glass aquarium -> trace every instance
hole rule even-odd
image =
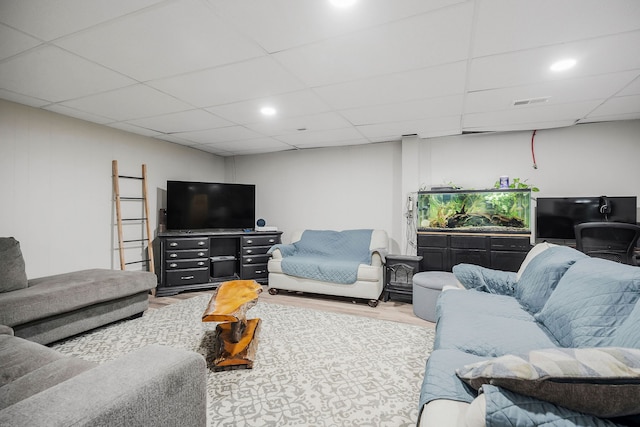
[[[500,233],[530,233],[531,199],[530,189],[489,189],[487,190],[452,190],[422,191],[418,193],[417,206],[418,213],[417,220],[417,227],[419,231],[446,231]]]

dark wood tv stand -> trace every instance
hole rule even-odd
[[[218,231],[196,230],[194,231],[166,231],[158,234],[157,254],[160,262],[156,264],[156,273],[158,277],[157,296],[175,295],[181,292],[216,288],[222,282],[239,279],[246,280],[252,279],[264,285],[268,281],[267,263],[269,256],[267,252],[270,247],[281,242],[281,231],[270,232]]]

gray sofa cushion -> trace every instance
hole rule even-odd
[[[515,292],[515,296],[526,310],[532,313],[536,313],[540,311],[564,274],[577,260],[587,258],[587,255],[569,247],[557,246],[545,250],[533,258],[523,272],[516,285]]]
[[[2,369],[0,373],[0,410],[12,405],[91,368],[98,365],[78,358],[65,356],[47,347],[9,335],[0,335],[0,359],[2,363]]]
[[[156,285],[157,281],[155,274],[142,271],[127,271],[100,269],[92,269],[29,280],[29,288],[8,293],[0,294],[0,324],[11,326],[20,325],[36,320],[58,315],[98,304],[102,302],[111,301],[153,289]]]
[[[560,282],[540,313],[535,316],[537,320],[543,323],[563,347],[595,347],[612,345],[614,335],[633,310],[640,296],[640,268],[606,260],[588,257],[575,263],[562,278]]]
[[[436,307],[436,313],[438,318],[444,310],[443,307],[448,306],[450,310],[460,313],[465,313],[466,319],[471,319],[479,315],[485,315],[489,313],[493,316],[512,318],[530,321],[533,319],[532,315],[522,308],[518,301],[513,297],[482,292],[458,290],[448,290],[440,293]]]
[[[12,237],[0,237],[0,292],[6,292],[26,288],[28,284],[26,273],[24,260],[20,248],[19,242]]]
[[[640,302],[636,302],[634,309],[613,335],[610,345],[618,347],[636,348],[640,348]]]

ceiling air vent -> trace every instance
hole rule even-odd
[[[533,105],[537,104],[541,104],[546,102],[551,98],[548,96],[546,97],[530,98],[528,99],[514,100],[512,105],[515,106]]]

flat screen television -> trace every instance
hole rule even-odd
[[[622,197],[616,197],[597,196],[591,197],[537,198],[535,227],[537,240],[551,240],[555,239],[570,240],[575,240],[574,226],[581,223],[606,221],[630,223],[636,224],[637,218],[637,200],[636,196]]]
[[[243,184],[215,183],[179,181],[167,181],[167,229],[176,231],[201,230],[232,230],[253,229],[255,222],[255,185]]]

